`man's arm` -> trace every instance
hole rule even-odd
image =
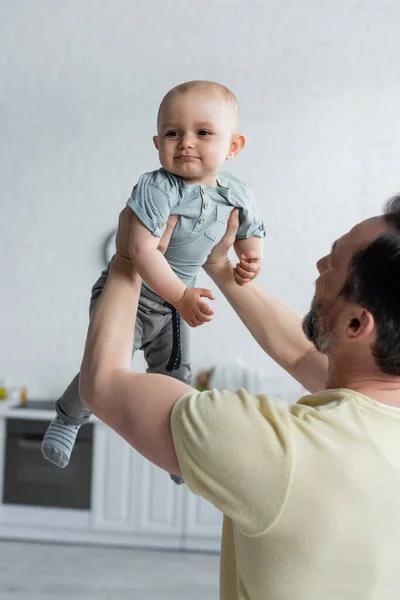
[[[194,390],[190,386],[170,377],[153,374],[137,374],[131,371],[131,361],[134,333],[134,325],[141,285],[141,279],[126,256],[127,240],[129,238],[132,216],[130,209],[125,209],[121,215],[117,239],[117,255],[111,265],[108,279],[90,322],[80,376],[80,391],[82,402],[96,415],[118,433],[131,445],[150,461],[173,474],[181,475],[172,438],[170,423],[171,411],[177,399],[185,393]]]
[[[238,214],[234,210],[230,218],[226,235],[214,249],[204,267],[205,270],[219,288],[255,339],[269,356],[307,389],[312,392],[319,391],[325,387],[328,370],[328,362],[326,357],[318,352],[315,348],[306,338],[302,330],[302,319],[281,301],[269,294],[253,282],[241,287],[235,283],[235,273],[239,268],[241,275],[246,271],[251,274],[253,269],[251,262],[241,260],[234,270],[227,256],[227,252],[234,241],[238,223]]]

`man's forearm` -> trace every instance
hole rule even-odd
[[[257,284],[253,283],[240,287],[235,283],[232,273],[232,267],[230,263],[226,263],[223,267],[213,265],[205,266],[205,270],[222,292],[255,339],[269,356],[310,391],[316,391],[324,388],[327,375],[327,359],[315,350],[314,346],[306,339],[302,331],[302,325],[301,318],[293,311],[279,300],[260,288]]]

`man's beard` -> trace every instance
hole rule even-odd
[[[331,327],[329,327],[329,321],[325,314],[325,312],[320,304],[314,295],[309,312],[305,316],[302,323],[303,332],[309,341],[313,343],[317,350],[322,353],[326,354],[331,344],[332,338]]]

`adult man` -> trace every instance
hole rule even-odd
[[[244,392],[197,392],[183,383],[162,376],[134,374],[131,370],[132,329],[126,326],[133,321],[141,283],[132,264],[124,257],[130,223],[125,213],[120,220],[118,252],[109,281],[90,325],[81,374],[81,395],[91,409],[147,458],[169,472],[183,475],[189,489],[213,502],[225,515],[221,561],[221,599],[226,600],[278,600],[399,599],[400,573],[397,563],[400,535],[400,409],[400,196],[389,202],[384,215],[360,223],[333,245],[331,253],[316,264],[320,273],[310,313],[304,318],[304,331],[314,346],[302,335],[301,320],[279,302],[269,296],[253,283],[242,288],[234,285],[233,272],[226,253],[237,225],[232,218],[225,238],[210,257],[207,270],[251,332],[268,353],[310,390],[326,390],[302,399],[295,406],[264,396],[251,396]],[[236,267],[244,276],[243,265]]]

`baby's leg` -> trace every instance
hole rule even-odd
[[[57,415],[50,424],[45,434],[42,444],[42,452],[45,458],[57,466],[62,468],[68,465],[80,426],[88,422],[91,412],[82,405],[79,394],[79,374],[77,374],[56,404],[56,409]],[[92,292],[89,313],[91,317],[106,282],[110,265],[108,265],[92,288]],[[141,343],[140,323],[137,323],[137,329],[135,333],[135,345]]]
[[[68,465],[80,426],[89,420],[91,412],[82,405],[79,394],[79,373],[72,381],[56,404],[56,409],[57,415],[50,424],[45,434],[41,447],[44,458],[48,460],[60,468],[64,468]],[[90,317],[93,313],[95,307],[107,279],[109,268],[109,264],[94,285],[92,290],[89,313]]]
[[[91,412],[82,405],[79,396],[79,374],[77,374],[56,404],[57,415],[50,424],[45,434],[41,447],[43,456],[58,467],[63,468],[67,466],[73,449],[80,426],[89,420]]]
[[[174,325],[171,310],[168,314],[158,317],[163,319],[163,326],[157,337],[143,347],[146,361],[148,366],[147,373],[156,373],[166,375],[180,380],[190,385],[192,378],[192,374],[190,362],[189,329],[188,325],[177,314],[175,318],[179,318],[179,323],[178,330]],[[179,485],[184,483],[183,478],[171,474],[170,477],[175,483]]]

